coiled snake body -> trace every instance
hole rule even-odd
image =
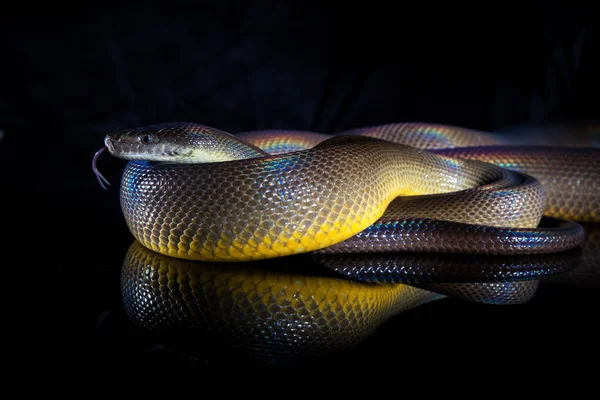
[[[391,130],[378,127],[324,139],[315,134],[299,135],[315,142],[293,152],[271,155],[265,151],[273,142],[243,141],[239,138],[266,138],[267,134],[243,134],[237,137],[216,129],[191,123],[157,125],[109,134],[105,140],[108,150],[115,156],[132,160],[127,165],[121,181],[121,205],[125,219],[134,237],[145,246],[157,252],[179,258],[209,261],[244,261],[278,257],[305,252],[356,252],[414,250],[495,254],[526,254],[562,251],[576,246],[583,240],[583,231],[577,223],[550,216],[598,222],[598,200],[596,192],[600,186],[600,168],[596,149],[567,149],[522,153],[548,170],[548,153],[573,161],[568,165],[555,165],[555,178],[574,173],[580,174],[559,191],[558,205],[548,206],[544,185],[530,175],[478,160],[469,159],[499,154],[500,148],[487,152],[481,147],[449,157],[461,149],[430,151],[382,140]],[[427,132],[447,129],[447,139],[471,136],[477,145],[497,144],[491,135],[448,127],[417,124],[393,125],[412,144],[416,136],[427,144]]]

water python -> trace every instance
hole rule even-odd
[[[115,132],[105,136],[105,147],[114,156],[129,160],[121,180],[121,208],[133,236],[145,246],[159,253],[185,259],[208,261],[246,261],[278,257],[307,252],[431,251],[488,254],[529,254],[561,251],[576,247],[585,236],[580,225],[569,220],[599,222],[600,157],[597,149],[534,147],[511,147],[501,143],[491,134],[454,127],[426,124],[394,124],[327,136],[311,133],[279,135],[276,140],[268,140],[268,132],[233,134],[195,123],[169,123]],[[291,152],[270,155],[268,150],[281,140],[296,143]]]

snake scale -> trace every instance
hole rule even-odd
[[[107,135],[104,143],[112,155],[129,160],[121,180],[121,208],[132,234],[143,245],[159,253],[179,258],[206,261],[249,261],[308,252],[339,252],[422,251],[491,254],[527,254],[556,252],[576,247],[584,238],[583,229],[575,221],[597,222],[599,218],[600,158],[597,149],[512,147],[500,142],[494,135],[450,126],[423,124],[394,124],[328,135],[298,132],[252,132],[235,135],[196,123],[169,123],[122,131]]]

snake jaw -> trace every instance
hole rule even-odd
[[[92,163],[92,168],[95,175],[100,185],[104,190],[108,190],[107,186],[106,185],[110,186],[110,184],[106,178],[101,174],[97,167],[97,160],[101,154],[102,153],[106,150],[107,150],[107,146],[105,146],[96,152],[93,158]]]
[[[115,147],[109,135],[107,135],[104,140],[105,148],[109,149],[108,150],[111,154],[114,153],[115,149]]]

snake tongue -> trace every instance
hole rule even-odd
[[[97,167],[97,160],[102,152],[103,152],[107,149],[107,145],[96,152],[93,158],[92,163],[92,169],[100,185],[104,190],[108,190],[108,189],[105,185],[111,186],[107,179],[103,177],[103,176],[100,172]]]

